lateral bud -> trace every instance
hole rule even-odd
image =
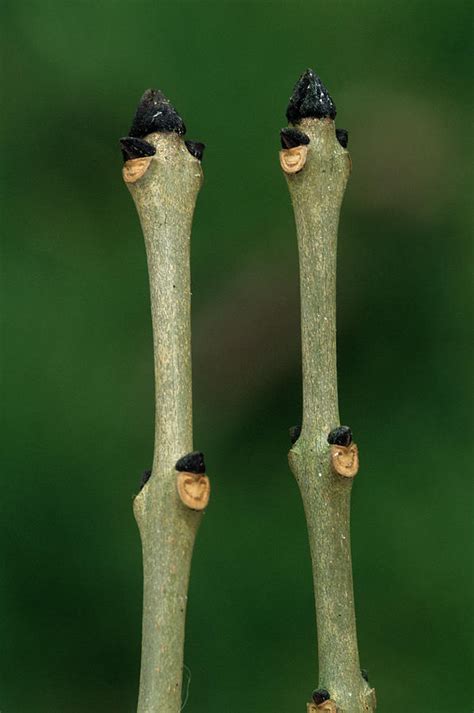
[[[307,134],[299,130],[294,128],[289,127],[281,129],[280,134],[281,145],[283,149],[287,149],[302,145],[306,145],[310,143],[310,139]]]
[[[139,138],[129,136],[119,139],[120,143],[124,162],[122,173],[123,178],[126,183],[134,183],[140,179],[147,171],[153,157],[156,153],[156,149],[149,143]]]
[[[184,456],[178,460],[175,467],[177,472],[177,488],[179,496],[183,504],[192,510],[200,511],[205,509],[209,501],[211,488],[209,479],[205,473],[204,455],[201,452],[195,451]]]
[[[330,693],[326,690],[328,689],[320,688],[313,691],[312,695],[312,699],[315,705],[319,706],[321,704],[330,699]]]
[[[331,446],[331,462],[334,472],[344,477],[351,478],[357,474],[359,466],[358,446],[353,442],[352,435],[352,429],[348,426],[338,426],[329,433],[327,437],[327,441]]]
[[[313,691],[312,698],[312,702],[307,704],[307,713],[315,713],[319,711],[324,711],[324,713],[337,713],[337,707],[335,702],[331,700],[329,692],[323,688]]]
[[[335,134],[336,132],[336,137],[339,143],[343,148],[347,148],[348,144],[348,131],[344,129],[336,129]]]
[[[328,435],[327,440],[329,444],[334,445],[349,446],[352,442],[352,432],[350,427],[342,425],[344,426],[339,426],[332,430]]]
[[[200,161],[202,161],[205,145],[204,143],[191,141],[185,141],[186,147],[191,155]]]
[[[296,425],[289,428],[289,433],[291,444],[294,445],[299,438],[301,434],[301,425]]]
[[[142,490],[145,485],[149,480],[152,474],[152,470],[144,470],[142,474],[140,484],[140,491]]]
[[[180,458],[176,463],[175,467],[177,471],[194,473],[195,474],[202,474],[206,472],[206,470],[203,453],[198,451],[193,451]]]
[[[144,140],[132,137],[124,137],[119,140],[122,150],[122,154],[124,161],[156,155],[156,148]]]

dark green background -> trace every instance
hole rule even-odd
[[[306,530],[299,494],[287,466],[288,426],[299,422],[301,401],[297,254],[292,212],[277,156],[288,96],[301,71],[310,65],[323,77],[338,107],[338,125],[349,129],[353,169],[341,217],[338,283],[338,338],[341,419],[352,426],[361,452],[361,467],[353,492],[353,557],[361,659],[377,689],[380,712],[470,711],[471,532],[468,519],[470,495],[468,364],[470,345],[468,257],[470,198],[469,170],[469,2],[308,1],[304,2],[9,2],[1,0],[4,77],[2,103],[2,486],[0,500],[0,710],[4,713],[132,713],[136,706],[141,629],[141,551],[130,505],[142,471],[151,465],[153,424],[152,343],[144,246],[134,206],[122,180],[118,138],[126,134],[140,94],[150,85],[163,89],[184,117],[190,139],[205,141],[205,183],[199,198],[193,234],[193,336],[195,447],[204,450],[214,493],[194,550],[185,659],[192,675],[187,711],[194,713],[301,711],[317,681],[314,616]]]

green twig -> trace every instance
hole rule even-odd
[[[289,461],[302,495],[309,535],[315,593],[319,660],[319,684],[324,693],[315,696],[312,706],[325,705],[328,712],[332,703],[339,713],[366,713],[374,710],[373,693],[361,675],[357,643],[350,544],[350,498],[352,479],[336,473],[338,453],[328,443],[328,434],[339,425],[336,354],[336,259],[339,213],[351,166],[349,154],[336,137],[334,122],[335,108],[321,81],[309,69],[300,79],[290,102],[287,115],[296,128],[283,130],[281,160],[293,204],[298,240],[300,271],[303,387],[303,419],[301,433],[290,452]],[[338,452],[354,464],[357,459],[355,447],[342,446]],[[330,461],[334,450],[335,466]]]
[[[181,706],[184,632],[189,574],[194,542],[202,514],[186,506],[178,495],[176,462],[184,455],[192,451],[192,401],[190,303],[190,236],[195,203],[202,180],[200,161],[192,155],[180,135],[185,130],[181,120],[161,94],[150,90],[142,99],[129,137],[121,141],[125,157],[124,177],[136,205],[145,239],[150,285],[154,354],[156,401],[154,458],[151,476],[134,500],[134,511],[142,540],[144,580],[142,652],[138,713],[179,713]]]

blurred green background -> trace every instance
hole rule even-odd
[[[4,66],[2,113],[2,494],[0,500],[0,710],[5,713],[132,713],[136,707],[141,629],[141,551],[131,504],[142,470],[151,466],[153,423],[152,342],[144,246],[135,209],[122,180],[118,138],[126,134],[141,92],[150,85],[164,90],[186,120],[189,139],[205,141],[205,183],[198,200],[193,235],[193,336],[195,447],[204,450],[213,485],[212,501],[197,539],[190,592],[185,660],[192,676],[186,710],[192,713],[301,711],[317,681],[314,615],[307,536],[299,493],[287,466],[288,427],[300,421],[301,400],[297,253],[292,211],[277,156],[288,96],[301,71],[310,65],[322,76],[338,107],[338,126],[349,129],[353,169],[341,217],[338,282],[338,347],[341,419],[353,427],[363,463],[353,491],[353,557],[361,662],[369,671],[383,713],[470,711],[472,534],[468,518],[472,490],[468,441],[470,325],[468,272],[470,195],[469,166],[470,2],[448,2],[243,2],[1,1]]]

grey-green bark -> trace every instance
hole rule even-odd
[[[372,691],[361,675],[357,643],[350,544],[350,499],[352,480],[335,474],[332,469],[327,437],[330,431],[340,424],[338,408],[336,352],[336,270],[337,236],[340,209],[350,170],[350,156],[336,139],[334,121],[326,119],[303,119],[297,127],[310,137],[306,162],[301,172],[286,176],[293,205],[298,239],[300,275],[303,382],[303,418],[301,435],[289,453],[289,462],[300,489],[305,511],[310,541],[316,608],[319,666],[319,686],[328,690],[340,713],[364,713],[375,710]]]
[[[153,334],[156,400],[154,459],[151,477],[134,500],[134,511],[142,540],[144,581],[142,651],[138,713],[179,713],[181,708],[184,632],[188,585],[193,545],[202,515],[184,506],[177,493],[175,464],[177,460],[193,449],[192,428],[191,338],[190,313],[190,236],[195,203],[202,180],[201,163],[188,152],[182,138],[175,133],[152,133],[145,139],[157,149],[145,174],[136,183],[127,183],[134,200],[144,234],[149,272]]]

